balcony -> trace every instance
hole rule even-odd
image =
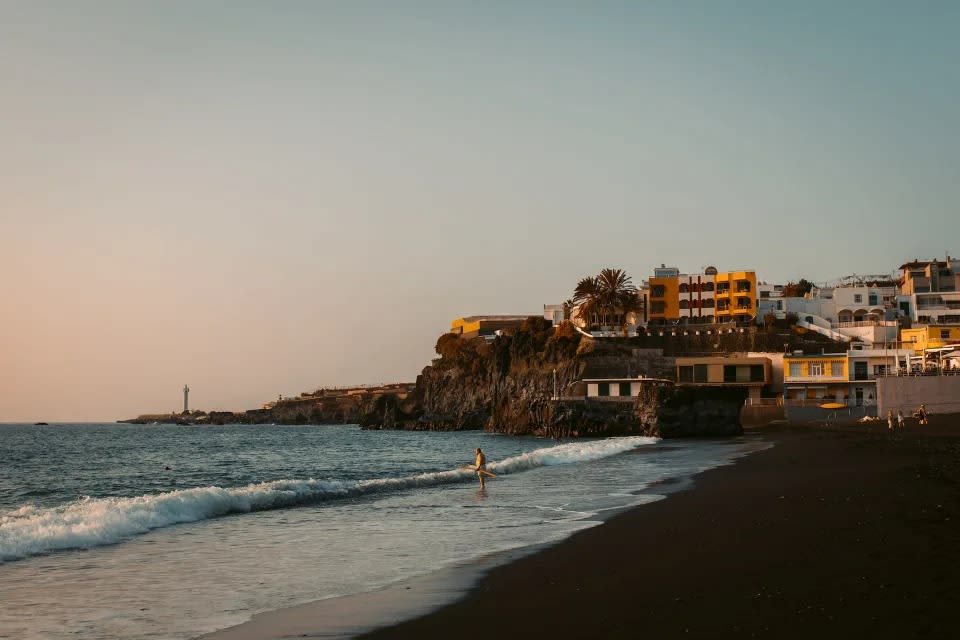
[[[837,383],[848,382],[847,376],[841,375],[823,374],[821,375],[801,375],[797,376],[789,375],[785,375],[784,380],[785,383]]]

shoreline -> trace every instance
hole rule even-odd
[[[950,637],[960,620],[960,577],[952,570],[960,558],[960,415],[937,415],[924,428],[911,423],[905,431],[888,432],[886,424],[780,425],[750,431],[772,439],[773,447],[695,476],[695,488],[616,516],[602,526],[579,532],[557,545],[488,572],[464,599],[424,616],[358,636],[365,639],[440,638],[484,624],[495,624],[501,637],[634,638],[649,633],[661,637],[836,637]]]
[[[374,592],[329,599],[261,614],[246,623],[204,636],[208,640],[260,640],[285,637],[442,638],[481,625],[496,625],[498,636],[524,638],[551,635],[576,638],[692,635],[702,637],[808,637],[813,634],[891,637],[946,637],[960,620],[960,577],[951,572],[960,555],[960,415],[936,415],[925,428],[910,424],[904,432],[888,432],[884,423],[823,426],[781,424],[746,431],[774,445],[726,464],[642,491],[670,497],[625,509],[559,542],[513,550],[417,578]],[[387,612],[373,620],[370,611],[379,608]]]
[[[574,537],[601,527],[619,515],[642,508],[693,488],[702,474],[716,469],[728,467],[773,446],[758,433],[747,433],[747,437],[707,439],[724,442],[739,441],[744,450],[730,461],[692,475],[680,475],[657,481],[635,492],[636,503],[596,513],[585,520],[592,524],[560,540],[492,552],[434,571],[366,592],[336,596],[254,614],[251,618],[241,623],[197,636],[198,640],[265,640],[269,638],[320,637],[331,639],[352,638],[394,626],[433,613],[467,598],[490,572],[565,543]],[[653,450],[639,448],[623,455],[651,455]]]

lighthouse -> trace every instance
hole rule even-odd
[[[190,389],[186,384],[183,389],[183,413],[186,414],[189,412],[188,406],[188,398]]]

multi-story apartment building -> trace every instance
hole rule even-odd
[[[756,274],[752,271],[720,272],[714,267],[707,267],[702,274],[680,274],[677,268],[662,266],[654,270],[654,276],[648,281],[649,318],[651,324],[675,324],[679,323],[710,324],[720,322],[738,321],[742,322],[751,321],[756,315]]]
[[[914,261],[903,264],[900,268],[902,273],[899,294],[897,298],[897,307],[901,314],[908,317],[914,322],[929,324],[944,323],[960,323],[960,259],[955,259],[947,255],[944,260]]]

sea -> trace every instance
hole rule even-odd
[[[478,432],[413,432],[362,430],[354,425],[246,425],[202,426],[102,424],[2,425],[0,438],[0,638],[105,640],[133,638],[183,640],[242,623],[258,613],[317,601],[379,591],[408,581],[510,557],[510,553],[555,543],[622,510],[658,500],[690,483],[694,475],[768,446],[756,437],[683,441],[636,437],[561,441]],[[476,447],[482,448],[496,477],[481,490],[476,475],[459,467],[472,463]]]

